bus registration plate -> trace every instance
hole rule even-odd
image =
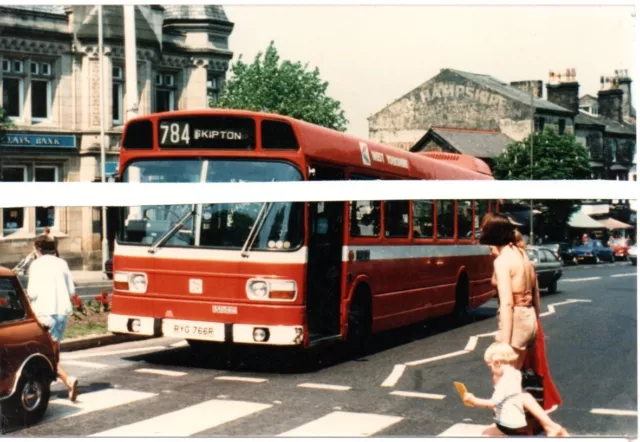
[[[208,322],[185,321],[165,319],[162,326],[164,336],[171,337],[200,339],[201,340],[220,341],[224,340],[223,330],[217,330],[216,324]]]

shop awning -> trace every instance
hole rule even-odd
[[[603,229],[604,227],[603,225],[583,212],[579,211],[572,215],[568,222],[569,226],[574,228],[585,229]]]
[[[608,219],[598,221],[609,230],[632,229],[634,227],[633,226],[617,220],[613,218],[606,218]]]

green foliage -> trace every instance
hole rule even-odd
[[[568,134],[559,135],[549,128],[543,133],[534,133],[522,141],[510,144],[505,151],[496,159],[493,172],[496,179],[515,180],[574,180],[591,179],[591,173],[587,149],[581,144],[576,141],[574,136]],[[534,201],[534,205],[541,205],[545,207],[540,216],[539,228],[535,235],[548,235],[549,240],[563,240],[567,232],[567,223],[569,219],[578,208],[580,202],[576,200],[545,200],[543,201]],[[533,136],[533,171],[531,167],[531,140]]]
[[[12,122],[8,117],[5,110],[1,107],[0,108],[0,142],[3,142],[6,135],[6,130],[13,128],[14,126]]]
[[[268,112],[288,116],[315,124],[342,131],[346,130],[347,120],[339,102],[325,95],[329,83],[322,80],[317,66],[312,72],[307,71],[308,64],[303,65],[299,62],[281,61],[272,40],[265,53],[259,53],[251,64],[244,63],[241,57],[231,68],[232,77],[225,83],[219,100],[212,107]]]
[[[568,134],[559,135],[549,128],[542,133],[534,133],[522,141],[510,144],[504,152],[496,159],[493,172],[496,179],[519,180],[572,180],[591,179],[591,174],[587,149],[581,144],[577,142],[574,136]],[[531,140],[533,136],[533,172],[531,168]]]

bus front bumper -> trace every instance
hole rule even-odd
[[[191,340],[245,344],[254,344],[284,346],[296,346],[303,343],[304,331],[303,326],[279,325],[240,324],[183,320],[168,318],[156,318],[131,315],[123,315],[111,313],[108,317],[108,331],[115,333],[132,334],[141,336],[181,338]]]

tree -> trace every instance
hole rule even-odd
[[[221,108],[240,109],[275,113],[291,117],[337,130],[344,131],[348,122],[341,107],[340,102],[325,95],[329,83],[321,80],[317,66],[312,72],[307,71],[308,64],[303,65],[299,62],[281,61],[277,51],[272,40],[264,54],[260,51],[251,64],[244,63],[241,57],[231,68],[232,77],[225,83],[220,99],[214,106]]]
[[[591,174],[587,150],[581,143],[577,142],[574,136],[569,134],[561,135],[549,128],[542,133],[534,133],[530,135],[525,140],[508,145],[506,149],[495,161],[493,173],[497,179],[512,180],[576,180],[591,179]],[[534,201],[534,205],[543,207],[537,235],[549,236],[549,240],[564,240],[567,222],[579,206],[580,201],[574,200],[544,200]],[[531,165],[531,142],[533,138],[533,169]]]

